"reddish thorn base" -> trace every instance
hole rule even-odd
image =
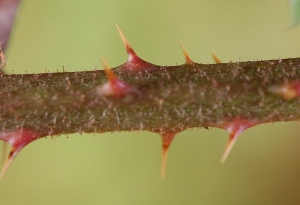
[[[101,96],[109,97],[113,97],[118,98],[123,97],[135,90],[134,87],[124,82],[117,78],[112,78],[114,79],[110,79],[105,83],[97,87],[97,94]]]
[[[119,98],[117,97],[122,97],[135,90],[134,87],[122,81],[116,77],[112,70],[109,66],[105,59],[101,59],[104,66],[105,72],[107,76],[108,80],[107,82],[97,87],[97,91],[98,95],[108,97],[114,97]]]
[[[178,132],[167,131],[163,131],[165,132],[160,132],[160,134],[162,138],[162,151],[161,168],[161,178],[164,179],[166,175],[166,171],[167,157],[169,148],[174,138],[177,133]]]
[[[44,136],[34,130],[28,129],[22,128],[24,129],[18,129],[12,132],[2,133],[0,133],[0,140],[2,140],[11,144],[12,148],[10,153],[3,166],[0,176],[0,178],[2,178],[9,167],[13,160],[17,155],[25,146],[31,142]]]
[[[136,55],[130,55],[129,53],[128,60],[128,61],[121,66],[122,68],[123,69],[127,71],[132,71],[136,72],[143,71],[147,71],[152,70],[159,67],[159,66],[156,65],[145,61]]]
[[[140,71],[149,70],[157,67],[159,67],[155,65],[145,61],[138,56],[134,51],[130,45],[128,41],[123,33],[120,28],[116,25],[117,28],[123,42],[128,55],[128,59],[126,63],[124,64],[123,65],[123,69],[125,69],[131,71]]]
[[[218,126],[219,128],[226,129],[229,133],[230,134],[229,139],[225,148],[225,150],[221,158],[221,163],[224,163],[234,145],[240,134],[245,130],[249,128],[258,124],[258,122],[254,120],[243,119],[239,118],[235,118],[229,122],[223,123],[219,126]]]

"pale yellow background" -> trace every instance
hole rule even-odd
[[[219,161],[228,136],[226,132],[218,129],[185,131],[176,138],[170,151],[166,178],[163,182],[160,178],[160,139],[158,135],[146,132],[136,133],[97,134],[95,140],[93,135],[77,135],[62,136],[54,140],[49,138],[36,141],[25,148],[15,160],[4,179],[0,183],[0,205],[22,204],[39,205],[70,204],[74,205],[97,204],[125,204],[130,205],[175,204],[235,205],[262,204],[300,204],[300,126],[296,123],[277,123],[258,126],[244,132],[224,165],[220,165]],[[211,50],[215,51],[224,62],[242,60],[300,57],[300,27],[289,29],[289,9],[287,0],[247,0],[243,1],[235,0],[194,0],[166,1],[150,0],[146,1],[96,0],[75,1],[71,0],[25,0],[23,4],[8,52],[8,64],[7,69],[10,73],[41,72],[62,70],[63,65],[67,71],[93,70],[96,66],[100,69],[99,57],[104,56],[113,67],[125,62],[127,56],[115,26],[115,22],[120,26],[134,49],[142,58],[157,64],[179,64],[185,62],[178,41],[182,41],[193,60],[204,63],[212,63]]]

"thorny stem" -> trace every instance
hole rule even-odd
[[[300,102],[300,58],[256,61],[231,63],[222,63],[214,53],[213,56],[217,64],[198,64],[192,61],[182,45],[183,52],[186,60],[185,64],[177,66],[158,66],[147,62],[139,58],[133,50],[119,28],[120,33],[128,54],[128,61],[122,65],[110,70],[106,62],[105,69],[100,71],[72,72],[12,75],[6,75],[1,72],[6,63],[4,54],[0,48],[0,140],[6,141],[12,145],[12,149],[0,174],[1,178],[19,151],[29,143],[42,137],[74,133],[86,133],[147,130],[161,134],[163,143],[162,162],[162,175],[164,179],[166,168],[167,151],[173,139],[177,133],[188,128],[199,128],[216,127],[224,129],[230,133],[229,140],[221,160],[224,162],[240,133],[246,129],[261,123],[300,120],[299,106]],[[3,34],[8,39],[16,11],[20,0],[0,0],[0,14],[5,14],[5,22],[0,18],[0,42]],[[1,27],[8,22],[6,31]]]
[[[299,101],[295,92],[293,98],[284,93],[292,92],[290,87],[296,87],[293,91],[298,92],[297,82],[300,77],[300,58],[290,59],[216,64],[206,65],[202,64],[174,66],[158,66],[154,69],[135,72],[125,69],[123,65],[112,69],[118,78],[133,86],[136,91],[128,93],[124,98],[116,98],[97,95],[97,86],[107,81],[104,71],[96,71],[11,75],[0,75],[0,123],[2,132],[9,132],[21,128],[28,127],[46,135],[56,135],[74,133],[78,132],[83,133],[144,130],[156,131],[169,129],[179,131],[189,128],[210,126],[219,128],[223,122],[228,122],[237,118],[255,120],[259,123],[300,120]],[[277,89],[277,94],[273,89]]]
[[[232,63],[202,64],[193,63],[186,54],[186,63],[178,66],[159,66],[148,63],[137,57],[128,59],[126,63],[110,70],[105,62],[106,70],[95,71],[10,75],[1,74],[0,79],[0,123],[1,127],[0,139],[9,142],[13,147],[0,175],[1,178],[19,151],[29,143],[41,137],[74,133],[86,133],[145,130],[162,134],[163,145],[167,143],[168,147],[163,146],[162,165],[162,179],[165,175],[167,150],[173,138],[179,132],[188,128],[215,127],[227,130],[230,134],[229,140],[221,160],[224,162],[240,133],[246,129],[255,125],[268,122],[291,121],[300,119],[299,105],[300,87],[299,79],[300,75],[300,58],[268,60]],[[165,136],[172,135],[172,139]]]

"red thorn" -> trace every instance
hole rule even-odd
[[[130,45],[128,41],[119,27],[116,25],[117,28],[123,42],[128,55],[128,59],[126,63],[124,65],[123,63],[123,68],[127,70],[139,71],[144,70],[149,70],[159,67],[155,65],[145,61],[138,56],[134,51]]]
[[[255,120],[250,120],[237,118],[228,123],[222,123],[224,124],[219,127],[225,129],[230,133],[229,139],[225,148],[225,150],[221,158],[220,162],[223,163],[224,163],[234,145],[240,134],[245,130],[249,128],[258,124]]]
[[[19,129],[17,130],[12,132],[6,133],[1,133],[0,136],[0,140],[6,141],[7,142],[11,144],[12,148],[7,159],[6,160],[4,164],[0,175],[0,179],[3,178],[3,177],[11,164],[13,160],[17,155],[25,146],[31,142],[44,136],[35,131],[28,129]]]
[[[237,132],[231,132],[226,146],[225,149],[225,150],[221,158],[220,162],[223,163],[224,163],[228,156],[235,143],[238,138],[240,134],[243,130],[237,130]]]
[[[162,150],[161,167],[161,178],[164,179],[165,179],[166,174],[166,170],[167,158],[169,148],[174,138],[177,133],[178,132],[167,131],[163,131],[165,132],[160,132],[160,134],[162,138]]]
[[[223,63],[221,61],[216,54],[212,51],[212,56],[214,60],[214,61],[216,64]]]
[[[130,92],[134,90],[132,86],[122,81],[116,77],[112,70],[109,66],[107,62],[103,57],[101,60],[104,67],[105,72],[107,76],[108,80],[107,82],[97,87],[97,92],[100,96],[113,97],[123,97]]]
[[[280,85],[273,85],[268,88],[268,91],[273,94],[278,95],[282,97],[287,100],[289,100],[293,99],[297,97],[300,97],[300,82],[290,82]]]
[[[132,58],[138,57],[130,45],[128,41],[123,33],[117,24],[116,25],[117,29],[119,33],[119,35],[120,35],[123,42],[128,55],[128,61],[131,61]]]
[[[180,43],[185,59],[185,64],[192,65],[196,64],[190,59],[190,58],[187,52],[182,43],[181,41]]]

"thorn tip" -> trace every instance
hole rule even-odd
[[[105,74],[106,74],[108,79],[111,80],[115,79],[116,77],[108,63],[105,58],[102,57],[101,60],[102,63],[104,68]]]
[[[12,149],[8,157],[4,163],[0,174],[0,181],[3,178],[11,164],[13,160],[18,153],[19,151],[14,150],[16,149]]]
[[[8,157],[6,159],[3,165],[0,175],[0,179],[3,178],[3,177],[14,159],[23,148],[33,141],[45,136],[45,134],[39,133],[34,130],[25,128],[15,130],[14,132],[0,133],[0,140],[2,140],[9,143],[12,147]]]
[[[177,133],[178,132],[160,132],[160,134],[162,138],[162,149],[161,166],[161,178],[164,180],[166,176],[166,169],[167,159],[169,148],[174,138]]]
[[[217,57],[219,56],[215,55],[217,54],[212,51],[212,56],[214,60],[215,63],[218,64],[223,62]]]
[[[130,45],[128,41],[123,33],[117,24],[116,25],[117,29],[122,40],[128,55],[128,57],[129,59],[135,56],[137,56],[136,54]]]
[[[229,122],[225,123],[219,127],[225,129],[230,133],[229,138],[225,148],[225,150],[220,160],[220,163],[224,163],[233,147],[240,134],[245,130],[249,128],[258,124],[256,120],[250,120],[246,119],[236,118]]]
[[[238,137],[238,136],[239,135],[234,133],[230,135],[229,139],[225,148],[225,150],[221,158],[220,163],[223,164],[224,164],[224,163],[226,160],[234,145]]]
[[[111,97],[117,97],[115,98],[123,97],[130,93],[134,91],[137,93],[139,92],[131,85],[121,80],[115,75],[113,71],[110,67],[107,62],[104,58],[101,58],[101,61],[103,65],[104,69],[105,72],[108,79],[108,81],[98,86],[97,87],[96,91],[98,95],[102,96]]]
[[[182,43],[181,41],[180,44],[180,45],[185,58],[185,64],[194,65],[194,63],[190,58],[187,52]]]

